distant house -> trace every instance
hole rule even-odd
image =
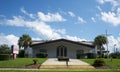
[[[34,41],[31,47],[32,47],[33,51],[33,56],[36,57],[36,54],[41,53],[46,53],[49,55],[46,57],[51,58],[56,58],[60,56],[62,57],[77,58],[78,56],[83,57],[87,57],[86,54],[89,53],[96,53],[96,51],[95,47],[92,42],[87,42],[83,41],[85,42],[73,41],[65,39],[56,39],[58,40],[54,40],[42,41],[44,40],[40,41]]]

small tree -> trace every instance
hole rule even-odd
[[[9,60],[10,59],[10,55],[11,51],[9,46],[8,48],[8,45],[4,44],[0,46],[0,60]]]
[[[104,36],[100,35],[96,37],[95,37],[94,41],[94,45],[96,45],[98,50],[99,48],[100,50],[100,59],[102,56],[102,52],[103,44],[106,44],[107,42],[107,38]]]
[[[9,45],[4,44],[0,46],[0,54],[10,54],[11,52],[10,47],[7,46]]]
[[[25,49],[32,44],[32,40],[30,36],[26,34],[24,34],[19,38],[18,42],[19,48],[24,47],[24,49]]]

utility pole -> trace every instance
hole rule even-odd
[[[109,58],[108,52],[109,53],[108,49],[108,45],[109,41],[108,40],[108,36],[112,35],[113,34],[108,34],[107,30],[106,29],[105,34],[102,35],[106,35],[105,36],[107,39],[107,45],[106,43],[107,49],[107,58]]]

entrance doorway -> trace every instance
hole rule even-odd
[[[64,46],[58,46],[57,49],[57,57],[60,57],[58,56],[62,57],[66,57],[67,55],[67,48]]]

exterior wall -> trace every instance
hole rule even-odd
[[[83,50],[85,54],[86,53],[88,53],[94,48],[92,48],[85,46],[80,45],[68,42],[62,41],[58,42],[50,43],[48,43],[40,45],[34,46],[32,47],[33,49],[34,58],[37,52],[38,54],[40,51],[40,49],[46,49],[48,54],[48,58],[56,58],[57,56],[57,47],[62,45],[63,47],[64,45],[67,49],[67,56],[70,58],[76,58],[76,51],[79,50]]]

